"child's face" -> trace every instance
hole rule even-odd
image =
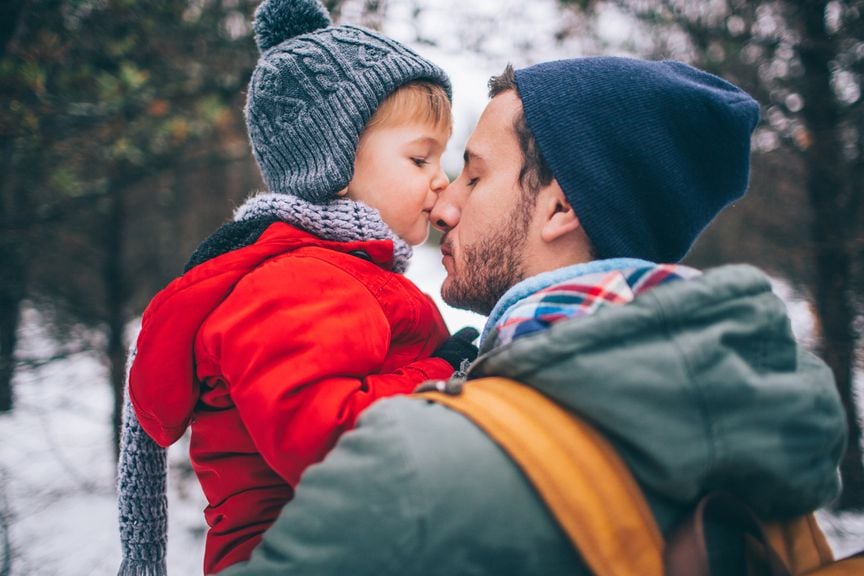
[[[383,220],[395,234],[412,245],[419,245],[427,239],[429,228],[429,214],[434,204],[438,193],[447,186],[448,180],[440,165],[441,156],[444,151],[449,134],[448,130],[420,122],[403,124],[381,125],[369,129],[361,138],[355,160],[354,175],[348,186],[347,193],[351,199],[362,202],[378,210]]]

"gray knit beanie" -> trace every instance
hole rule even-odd
[[[423,80],[441,85],[451,95],[449,79],[443,70],[406,47],[373,31],[353,26],[333,26],[326,9],[316,0],[265,0],[256,10],[254,28],[261,55],[249,83],[246,107],[246,120],[254,154],[269,192],[291,194],[315,203],[326,202],[347,186],[352,177],[356,150],[361,132],[381,102],[397,88],[412,81]]]

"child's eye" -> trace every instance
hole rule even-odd
[[[415,157],[414,157],[410,159],[414,162],[416,166],[421,167],[429,163],[428,162],[425,158]]]
[[[468,187],[472,187],[475,186],[478,180],[477,176],[468,180],[467,185]]]

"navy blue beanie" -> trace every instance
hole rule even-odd
[[[749,181],[750,137],[759,119],[759,106],[748,94],[723,79],[678,62],[609,57],[593,57],[548,62],[519,70],[514,73],[526,120],[541,153],[575,211],[593,245],[597,258],[634,257],[657,262],[676,262],[683,258],[700,232],[726,206],[744,195]]]

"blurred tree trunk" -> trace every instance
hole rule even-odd
[[[332,20],[335,22],[339,22],[341,14],[341,7],[345,0],[322,0],[323,5],[327,10],[331,16]]]
[[[34,175],[41,173],[42,158],[35,156],[30,164],[13,168],[14,143],[12,138],[2,137],[0,141],[0,215],[0,268],[3,272],[0,276],[0,413],[12,411],[14,404],[14,399],[12,382],[16,368],[15,357],[21,305],[25,297],[28,273],[28,251],[29,227],[32,223],[32,186],[36,185]]]
[[[4,56],[7,48],[15,34],[19,19],[19,16],[24,5],[24,0],[4,0],[0,5],[0,60]]]
[[[0,282],[0,413],[12,411],[13,405],[13,399],[12,380],[15,369],[15,351],[17,340],[17,333],[20,316],[20,306],[23,295],[23,287],[21,283],[24,273],[18,245],[9,236],[10,232],[4,224],[0,239],[0,268],[3,272]],[[6,220],[6,213],[1,216]]]
[[[831,63],[838,58],[836,46],[826,30],[825,19],[826,2],[795,2],[799,11],[801,40],[799,53],[804,69],[802,80],[802,94],[808,105],[803,108],[803,116],[813,144],[807,149],[806,158],[809,169],[807,185],[810,202],[814,214],[812,231],[815,248],[816,283],[814,293],[816,305],[821,322],[822,356],[833,371],[846,412],[849,432],[849,444],[841,466],[845,488],[837,507],[844,509],[864,509],[864,461],[861,449],[861,427],[856,410],[853,376],[855,352],[852,252],[854,186],[845,175],[847,168],[840,142],[840,115],[831,85]]]
[[[322,0],[323,6],[327,9],[333,21],[338,24],[350,24],[361,25],[376,30],[381,30],[386,12],[386,0]]]
[[[127,321],[127,296],[126,281],[124,275],[124,249],[126,214],[125,209],[125,183],[123,176],[112,179],[109,183],[108,208],[105,213],[104,229],[105,241],[104,281],[106,298],[107,339],[106,352],[109,368],[110,383],[113,393],[113,406],[112,419],[115,456],[119,456],[119,442],[121,433],[125,378],[126,348],[124,337],[125,326]]]
[[[15,282],[10,280],[15,275],[20,275],[21,266],[14,247],[9,247],[9,243],[4,238],[0,243],[0,266],[3,270],[4,279],[0,281],[0,413],[12,411],[13,405],[13,399],[12,380],[15,369],[15,350],[17,342],[17,332],[20,316],[21,292]]]
[[[7,412],[13,409],[12,379],[15,367],[14,358],[21,297],[21,292],[18,288],[18,281],[22,276],[20,261],[16,244],[13,237],[13,217],[15,213],[8,169],[8,154],[10,147],[5,139],[1,150],[3,167],[0,171],[2,191],[0,195],[0,268],[3,272],[0,282],[0,412]]]

